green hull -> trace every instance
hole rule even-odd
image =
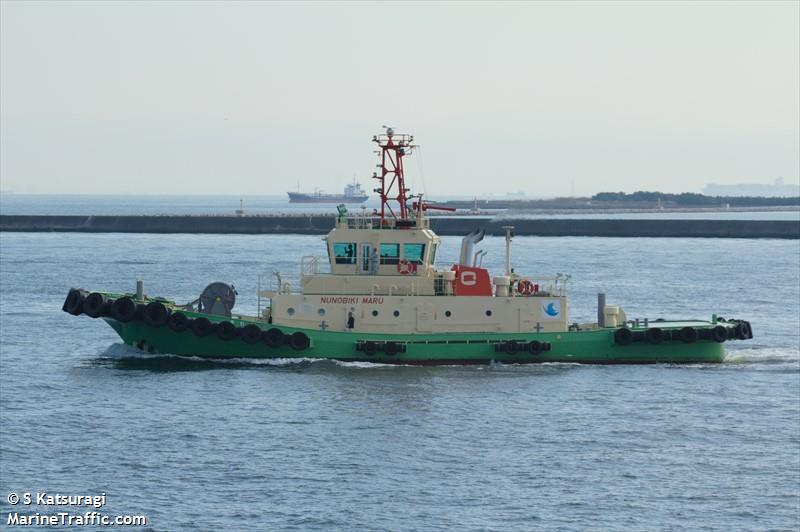
[[[299,351],[286,344],[273,348],[261,342],[250,344],[238,338],[223,340],[212,334],[200,338],[190,330],[175,332],[166,326],[155,328],[138,321],[123,323],[106,318],[125,343],[147,352],[214,358],[304,358],[420,365],[485,364],[493,362],[510,363],[533,363],[556,362],[599,364],[700,363],[718,363],[723,361],[725,354],[723,344],[710,340],[699,340],[691,344],[672,340],[657,344],[635,343],[628,345],[615,345],[613,329],[561,333],[519,334],[492,334],[488,333],[388,335],[335,332],[279,327],[286,334],[302,331],[310,340],[310,347]],[[513,354],[496,352],[495,343],[510,340],[525,342],[536,340],[550,343],[550,350],[534,354],[522,351]],[[356,347],[365,341],[384,342],[389,341],[405,343],[405,352],[390,355],[383,352],[368,355]],[[239,326],[254,322],[233,319],[233,323]],[[708,328],[714,326],[709,322],[704,322]],[[260,324],[265,329],[273,326]]]
[[[310,359],[329,359],[400,364],[431,365],[507,363],[541,363],[548,362],[604,364],[696,363],[719,363],[725,359],[724,341],[752,338],[752,331],[748,322],[734,320],[650,322],[651,327],[617,328],[597,328],[556,333],[491,333],[383,334],[302,329],[281,326],[246,317],[229,318],[185,310],[164,299],[133,300],[132,294],[92,293],[72,289],[61,309],[76,316],[82,314],[104,319],[126,343],[145,352],[211,358]]]

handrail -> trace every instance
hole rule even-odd
[[[427,219],[423,219],[421,226],[417,220],[408,220],[399,222],[393,218],[385,218],[382,223],[380,218],[371,214],[369,215],[359,215],[347,216],[343,222],[339,221],[339,225],[348,229],[411,229],[413,228],[420,229],[429,227]]]
[[[512,296],[519,297],[524,297],[540,295],[544,295],[562,297],[566,295],[566,285],[571,276],[567,274],[558,273],[554,276],[536,275],[525,275],[514,273],[511,278],[510,289]],[[537,291],[531,294],[522,294],[512,288],[520,281],[529,281],[539,287]]]
[[[301,256],[301,277],[305,275],[315,275],[319,273],[319,264],[320,258],[317,256]]]

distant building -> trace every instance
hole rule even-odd
[[[738,184],[734,185],[714,184],[709,184],[704,187],[703,194],[710,196],[727,196],[738,197],[747,196],[770,197],[793,197],[800,196],[800,185],[784,183],[783,177],[778,177],[773,184]]]

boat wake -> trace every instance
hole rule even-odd
[[[214,358],[210,357],[184,356],[168,354],[149,354],[122,343],[111,344],[99,357],[93,359],[93,365],[105,366],[121,369],[160,371],[183,371],[206,370],[226,368],[249,368],[268,367],[278,369],[297,369],[311,367],[339,367],[361,369],[390,368],[403,367],[399,365],[365,362],[350,362],[326,359],[298,358],[280,358],[262,359],[227,357]]]
[[[800,348],[782,347],[747,347],[728,351],[723,363],[725,365],[777,364],[789,364],[800,365]]]

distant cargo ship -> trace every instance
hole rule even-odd
[[[343,194],[329,194],[318,191],[312,193],[288,192],[290,203],[347,203],[351,204],[358,203],[362,203],[368,199],[367,193],[366,195],[358,182],[346,185]]]

